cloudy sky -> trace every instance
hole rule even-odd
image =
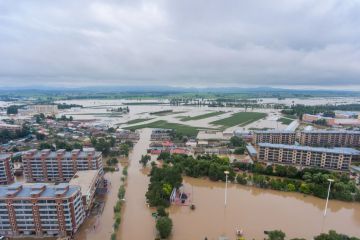
[[[360,0],[348,0],[248,0],[175,0],[171,1],[105,0],[94,1],[90,0],[0,0],[0,84],[4,86],[64,86],[68,87],[98,85],[162,85],[190,87],[255,87],[259,86],[305,88],[360,89]]]

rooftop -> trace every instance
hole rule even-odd
[[[43,184],[36,183],[32,184],[27,184],[16,183],[6,186],[0,186],[0,198],[7,198],[8,194],[15,194],[15,198],[29,198],[33,194],[41,194],[36,198],[54,198],[58,194],[64,194],[64,197],[69,197],[81,189],[79,186],[69,186],[69,184],[64,183],[59,185]]]
[[[7,159],[11,157],[11,154],[4,153],[0,153],[0,161],[6,160]]]
[[[330,153],[343,154],[356,155],[360,155],[360,151],[350,148],[333,148],[313,147],[306,146],[292,145],[278,144],[264,143],[259,143],[258,145],[261,147],[280,148],[288,149],[293,150],[309,151],[316,152],[323,152]]]
[[[253,132],[256,133],[270,133],[285,134],[294,134],[295,132],[296,131],[286,130],[257,130]]]
[[[71,158],[73,153],[77,155],[78,158],[85,158],[89,156],[87,155],[94,153],[94,157],[98,157],[101,156],[102,153],[99,151],[95,151],[91,149],[92,150],[88,151],[85,148],[84,150],[86,151],[82,151],[78,149],[76,149],[72,151],[67,151],[64,149],[60,149],[57,151],[50,151],[50,149],[45,149],[43,150],[30,150],[24,153],[26,153],[35,152],[34,157],[37,158],[41,158],[39,157],[43,154],[41,153],[47,153],[48,151],[48,158],[56,158],[57,156],[57,152],[61,152],[65,155],[62,156],[65,158]]]
[[[360,131],[341,130],[304,130],[303,132],[309,133],[322,134],[335,134],[339,133],[354,134],[360,134]]]
[[[81,189],[82,195],[86,195],[93,185],[94,184],[95,184],[97,179],[99,175],[99,170],[87,170],[85,171],[78,171],[70,181],[69,184],[73,186],[79,186]]]

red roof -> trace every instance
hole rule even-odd
[[[164,147],[169,147],[174,146],[174,143],[170,141],[163,141],[162,144]]]

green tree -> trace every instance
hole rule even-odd
[[[172,225],[173,227],[172,220],[168,217],[164,216],[159,218],[158,219],[156,225],[156,229],[157,229],[161,238],[168,238],[170,236],[172,229]]]
[[[272,230],[274,231],[270,231],[266,234],[268,235],[268,240],[284,240],[286,236],[286,234],[280,230]]]
[[[149,155],[142,155],[141,158],[142,159],[138,162],[141,163],[143,167],[146,167],[147,163],[151,160],[151,156]]]

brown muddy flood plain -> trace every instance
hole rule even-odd
[[[218,182],[212,182],[208,180],[190,178],[184,177],[184,184],[187,192],[193,192],[193,201],[197,207],[193,212],[189,207],[173,206],[170,209],[170,215],[174,224],[172,240],[199,239],[218,239],[219,236],[224,235],[231,239],[235,239],[235,233],[236,229],[243,229],[244,235],[247,239],[262,239],[266,236],[263,233],[264,230],[271,230],[280,229],[287,233],[287,238],[302,237],[308,239],[322,232],[326,232],[331,229],[354,236],[360,236],[360,204],[335,201],[330,201],[327,215],[324,219],[323,213],[325,201],[321,199],[296,193],[287,193],[244,186],[236,184],[229,184],[228,189],[228,199],[226,209],[224,206],[224,183]]]
[[[234,184],[228,184],[228,201],[225,209],[224,204],[224,194],[225,182],[213,182],[206,179],[197,179],[184,177],[185,191],[191,194],[192,201],[196,206],[196,210],[190,210],[189,206],[170,206],[169,211],[174,224],[171,240],[202,240],[206,237],[210,240],[217,240],[219,236],[224,235],[234,240],[236,229],[243,229],[246,239],[264,239],[263,231],[279,229],[287,233],[287,238],[301,237],[309,239],[318,234],[333,229],[341,233],[360,237],[360,204],[335,201],[330,201],[327,216],[323,217],[325,200],[296,193],[291,193],[262,189]],[[152,240],[156,238],[155,220],[150,214],[156,210],[149,208],[146,204],[145,194],[147,190],[149,179],[147,175],[149,169],[143,169],[139,162],[141,155],[145,154],[150,142],[151,129],[143,129],[140,134],[140,141],[136,143],[132,152],[129,157],[129,165],[125,201],[122,211],[121,224],[117,236],[120,240],[147,239]],[[108,195],[103,214],[97,217],[88,219],[76,235],[76,239],[100,239],[105,240],[109,239],[112,232],[113,216],[113,210],[117,197],[117,193],[120,183],[121,171],[105,176],[113,183]]]

